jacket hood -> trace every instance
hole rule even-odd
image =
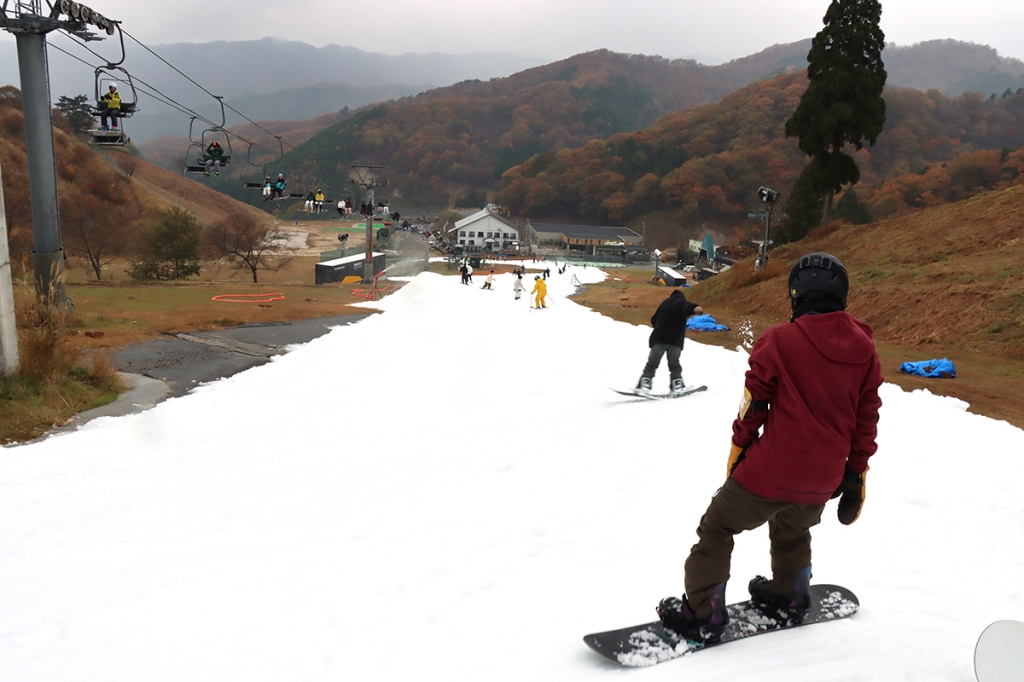
[[[802,315],[793,322],[821,354],[833,361],[849,364],[858,364],[867,361],[875,352],[872,328],[844,311],[823,314],[810,314]]]

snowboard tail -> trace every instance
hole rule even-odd
[[[585,635],[584,642],[594,651],[624,667],[647,667],[683,656],[688,653],[769,632],[840,619],[853,615],[859,608],[859,600],[850,590],[836,585],[821,584],[810,586],[811,608],[799,617],[783,618],[769,610],[762,610],[749,601],[728,605],[730,621],[722,637],[714,642],[695,642],[681,637],[658,621],[621,629]]]

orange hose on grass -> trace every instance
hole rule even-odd
[[[286,297],[282,292],[272,292],[274,293],[252,294],[230,294],[218,295],[211,298],[212,301],[219,302],[248,303],[268,303],[273,301],[282,300]],[[231,300],[233,299],[243,299],[241,300]]]

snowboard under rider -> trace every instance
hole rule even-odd
[[[691,315],[704,313],[701,306],[688,301],[681,290],[676,289],[659,305],[651,319],[651,323],[654,328],[649,338],[649,358],[636,387],[636,393],[651,394],[652,382],[663,356],[667,356],[667,361],[670,373],[670,390],[672,394],[680,394],[684,388],[680,358],[685,338],[686,321]]]
[[[792,313],[791,321],[768,329],[756,343],[749,358],[743,401],[735,421],[725,483],[714,496],[697,529],[698,539],[685,563],[685,595],[663,599],[656,609],[665,626],[686,638],[706,642],[718,640],[728,623],[725,594],[735,534],[769,524],[772,579],[757,576],[748,584],[751,600],[769,615],[798,623],[810,608],[811,548],[810,528],[818,524],[827,500],[840,496],[838,520],[848,526],[858,518],[864,499],[868,460],[875,452],[880,401],[878,389],[883,380],[870,326],[845,312],[849,287],[847,270],[837,258],[823,252],[803,256],[791,269],[788,284]]]

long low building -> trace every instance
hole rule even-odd
[[[528,225],[535,244],[541,247],[558,247],[572,250],[587,251],[595,255],[601,247],[605,248],[642,245],[642,236],[627,227],[604,226],[567,225],[529,222]]]
[[[362,281],[365,267],[365,253],[362,253],[317,263],[315,267],[315,285],[333,283],[346,283]],[[386,254],[378,252],[372,252],[372,270],[375,277],[386,268]]]

